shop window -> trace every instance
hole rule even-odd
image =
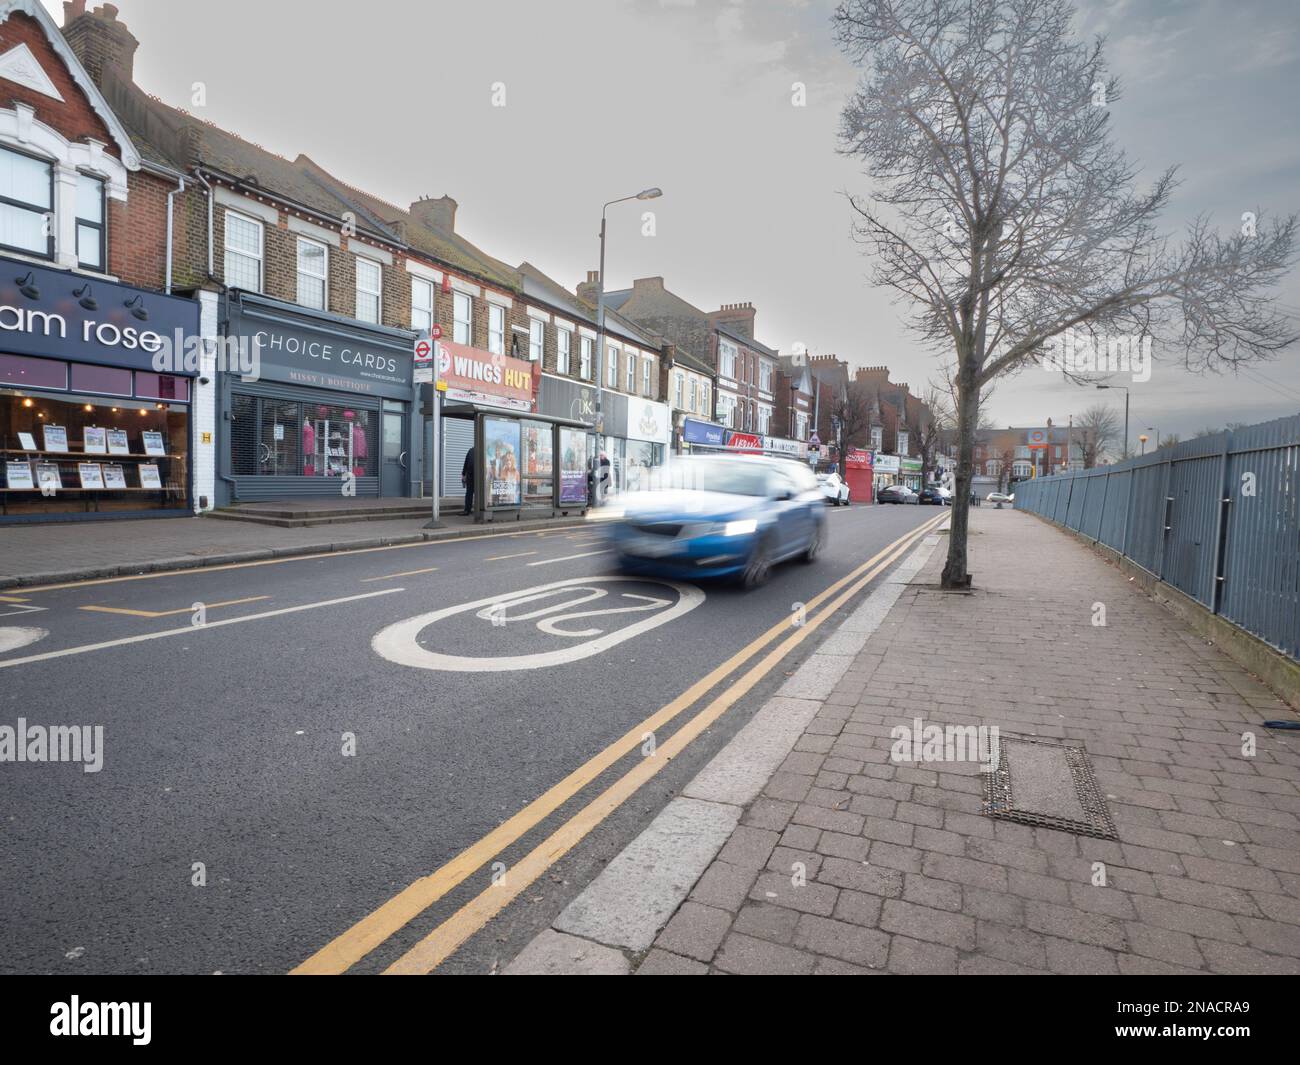
[[[189,402],[189,380],[185,377],[136,371],[135,376],[135,395],[139,398],[184,402]]]
[[[466,345],[472,345],[472,302],[469,295],[456,291],[453,295],[453,339],[455,343]]]
[[[60,361],[11,355],[0,354],[0,382],[22,387],[66,390],[68,386],[68,364]]]
[[[488,306],[488,351],[494,354],[505,354],[505,308],[491,302]]]
[[[232,395],[231,457],[233,470],[236,476],[298,476],[344,478],[349,472],[358,477],[377,475],[377,413],[339,404],[302,403],[237,394]]]
[[[378,324],[381,319],[382,281],[382,269],[379,263],[362,257],[356,257],[356,318],[361,321]]]
[[[539,362],[543,359],[545,323],[538,319],[529,319],[529,347],[528,356],[530,361]]]
[[[83,268],[100,271],[104,271],[106,259],[105,194],[103,181],[88,174],[78,174],[77,191],[76,240],[78,262]]]
[[[413,330],[422,333],[428,333],[432,326],[434,318],[434,287],[431,282],[421,278],[412,277],[411,326]]]
[[[0,438],[17,447],[0,466],[0,496],[6,514],[51,514],[150,510],[188,507],[188,412],[184,407],[124,400],[106,400],[90,395],[63,394],[57,397],[0,390]],[[37,486],[50,477],[55,487],[51,495],[44,495]],[[20,447],[24,436],[30,436],[36,450]]]
[[[262,291],[263,241],[263,223],[228,209],[225,213],[225,283],[231,287],[257,292]]]
[[[0,247],[53,259],[54,250],[52,205],[53,201],[53,166],[48,162],[6,149],[0,149]]]
[[[322,310],[327,309],[328,250],[325,244],[299,236],[297,243],[297,301],[301,306]]]
[[[557,372],[566,375],[570,373],[570,365],[572,332],[564,329],[557,329]]]
[[[132,396],[132,370],[77,363],[71,363],[71,388],[75,391],[99,393],[127,397]]]

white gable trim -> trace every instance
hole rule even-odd
[[[36,20],[41,26],[50,45],[63,62],[69,73],[85,95],[92,108],[105,124],[116,142],[127,170],[134,171],[141,167],[140,157],[125,128],[114,114],[100,91],[85,70],[40,0],[4,0],[0,5],[0,23],[4,23],[13,12],[20,12]]]
[[[25,42],[21,42],[0,56],[0,77],[62,102],[64,98]]]

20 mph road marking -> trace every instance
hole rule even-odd
[[[313,954],[291,972],[295,974],[342,974],[507,848],[515,843],[644,741],[644,734],[664,727],[777,638],[792,631],[790,619],[783,619],[609,746],[582,764],[506,821],[429,875],[420,878]],[[948,517],[943,513],[887,547],[807,601],[804,609],[811,611],[843,589],[899,548],[904,549]]]

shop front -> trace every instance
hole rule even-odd
[[[194,512],[190,407],[199,340],[199,305],[190,300],[0,257],[0,522],[182,515]]]
[[[884,487],[897,483],[901,468],[900,458],[896,455],[887,455],[876,453],[874,457],[873,470],[873,476],[874,486],[877,491]]]
[[[610,466],[610,492],[636,491],[647,483],[650,471],[665,464],[672,430],[671,413],[667,405],[643,398],[610,391],[603,394],[603,411],[606,427],[612,431],[600,438],[597,461],[603,464],[607,458]]]
[[[412,349],[415,333],[365,324],[246,293],[234,293],[225,327],[225,343],[252,354],[253,374],[223,373],[218,391],[218,421],[224,426],[216,491],[218,506],[234,502],[321,497],[398,497],[411,495],[418,480],[410,458],[414,452]]]
[[[857,502],[875,503],[875,487],[873,481],[873,455],[868,449],[848,448],[844,454],[844,478],[849,487],[851,499]]]
[[[921,459],[917,458],[901,457],[899,474],[902,481],[906,486],[914,491],[919,491],[922,486],[923,476],[923,464]]]
[[[706,452],[725,450],[728,431],[727,427],[711,422],[687,417],[682,420],[681,437],[681,453]]]

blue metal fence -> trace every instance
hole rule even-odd
[[[1160,579],[1293,658],[1300,658],[1300,415],[1197,439],[1113,465],[1020,482],[1015,487],[1015,507],[1036,513],[1111,548]]]

